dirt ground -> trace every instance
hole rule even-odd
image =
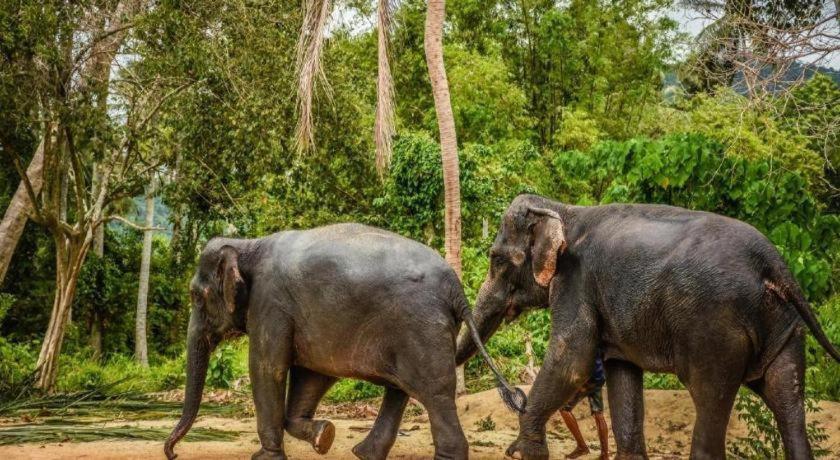
[[[666,459],[688,457],[694,413],[690,398],[685,391],[647,390],[645,394],[646,418],[645,431],[649,452],[653,458]],[[518,431],[517,418],[503,406],[496,392],[492,390],[463,397],[458,402],[460,419],[471,446],[471,459],[500,459]],[[0,459],[146,459],[163,457],[162,441],[103,441],[83,443],[31,444],[0,447]],[[255,420],[200,417],[195,426],[243,432],[235,442],[181,442],[176,449],[180,459],[248,459],[259,447],[255,431]],[[350,449],[365,437],[375,418],[375,408],[363,406],[356,409],[354,418],[326,406],[322,412],[336,424],[336,437],[330,453],[322,457],[316,454],[308,444],[286,436],[287,455],[295,459],[354,459]],[[423,459],[433,457],[433,445],[427,417],[419,409],[410,407],[402,425],[402,431],[389,458],[402,459]],[[815,416],[830,438],[824,445],[832,453],[831,458],[840,458],[840,403],[821,402],[822,411]],[[558,415],[548,423],[551,458],[561,458],[575,446]],[[585,402],[575,410],[592,453],[588,458],[597,458],[599,451],[595,428]],[[108,423],[117,426],[173,427],[175,419],[149,421]],[[728,428],[729,439],[746,435],[745,427],[733,416]],[[481,431],[478,422],[489,416],[495,424],[495,429]]]

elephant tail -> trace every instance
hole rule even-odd
[[[790,287],[791,283],[784,283],[778,285],[769,280],[765,280],[764,284],[768,291],[772,292],[782,300],[793,304],[800,316],[811,331],[817,341],[825,350],[830,355],[838,362],[840,362],[840,353],[829,340],[819,323],[811,308],[799,289]]]
[[[484,360],[490,368],[494,375],[497,381],[497,388],[503,401],[508,408],[519,413],[524,413],[527,402],[527,398],[524,392],[519,388],[511,386],[498,369],[488,352],[484,346],[477,328],[471,311],[467,304],[466,299],[462,297],[461,307],[457,310],[461,320],[465,323],[478,350]]]

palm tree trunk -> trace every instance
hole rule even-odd
[[[441,149],[445,199],[445,257],[460,279],[462,274],[461,259],[461,229],[459,167],[456,132],[443,56],[443,28],[445,17],[445,0],[428,0],[424,37],[424,46],[428,70],[432,88],[438,124]],[[457,369],[458,394],[465,394],[464,371],[462,365]]]
[[[0,225],[0,284],[3,282],[17,245],[25,227],[28,218],[28,214],[32,209],[32,204],[23,181],[19,185],[11,200]],[[42,174],[44,155],[44,141],[42,140],[35,152],[26,173],[31,184],[33,192],[37,195],[40,191],[43,184],[43,178]]]
[[[135,358],[143,367],[148,367],[147,327],[148,295],[153,232],[152,228],[154,224],[154,183],[152,182],[147,189],[145,200],[145,226],[141,258],[141,265],[139,279],[135,331]]]

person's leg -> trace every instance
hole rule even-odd
[[[605,460],[610,459],[609,446],[609,432],[607,423],[602,412],[598,411],[593,414],[596,423],[598,434],[601,450],[600,459]]]
[[[577,444],[576,449],[570,453],[566,455],[566,458],[573,459],[580,457],[589,453],[589,449],[585,442],[577,422],[571,411],[571,407],[568,407],[561,410],[561,415],[567,427],[571,433]]]
[[[603,382],[599,382],[588,397],[591,413],[596,423],[601,451],[600,458],[603,460],[607,460],[610,458],[609,453],[609,432],[607,424],[603,414],[604,409],[602,391]]]

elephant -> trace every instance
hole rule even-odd
[[[349,223],[304,230],[284,231],[259,239],[213,238],[203,250],[189,288],[192,306],[187,339],[187,377],[183,413],[163,448],[168,459],[175,458],[174,445],[188,432],[197,416],[211,353],[222,340],[247,334],[249,338],[249,369],[261,447],[252,459],[284,459],[283,432],[310,443],[317,453],[324,454],[330,449],[336,430],[330,421],[313,419],[319,401],[339,377],[361,379],[386,387],[380,410],[369,435],[352,450],[360,459],[384,459],[395,441],[402,416],[410,395],[424,406],[430,419],[436,458],[466,459],[469,447],[458,420],[455,403],[455,343],[462,321],[475,331],[471,312],[457,275],[434,249],[381,229]],[[482,353],[497,378],[502,395],[512,408],[521,410],[525,403],[524,393],[509,386],[481,346]],[[473,339],[481,343],[476,331]]]
[[[724,459],[726,429],[737,392],[742,383],[759,395],[775,416],[788,458],[803,459],[813,456],[806,435],[804,404],[804,323],[833,358],[840,361],[840,355],[825,336],[779,252],[759,231],[744,222],[716,214],[663,205],[617,204],[594,206],[570,206],[535,195],[517,195],[506,210],[489,254],[491,264],[476,300],[475,319],[480,337],[486,341],[504,320],[511,321],[528,308],[549,308],[551,329],[544,362],[529,394],[525,411],[519,415],[519,436],[506,451],[511,458],[548,459],[545,425],[550,415],[563,406],[590,375],[598,346],[604,354],[611,422],[617,445],[617,459],[647,459],[643,428],[643,371],[674,373],[688,390],[697,411],[691,446],[691,459]],[[462,331],[457,342],[456,363],[463,363],[475,352],[475,346]]]

